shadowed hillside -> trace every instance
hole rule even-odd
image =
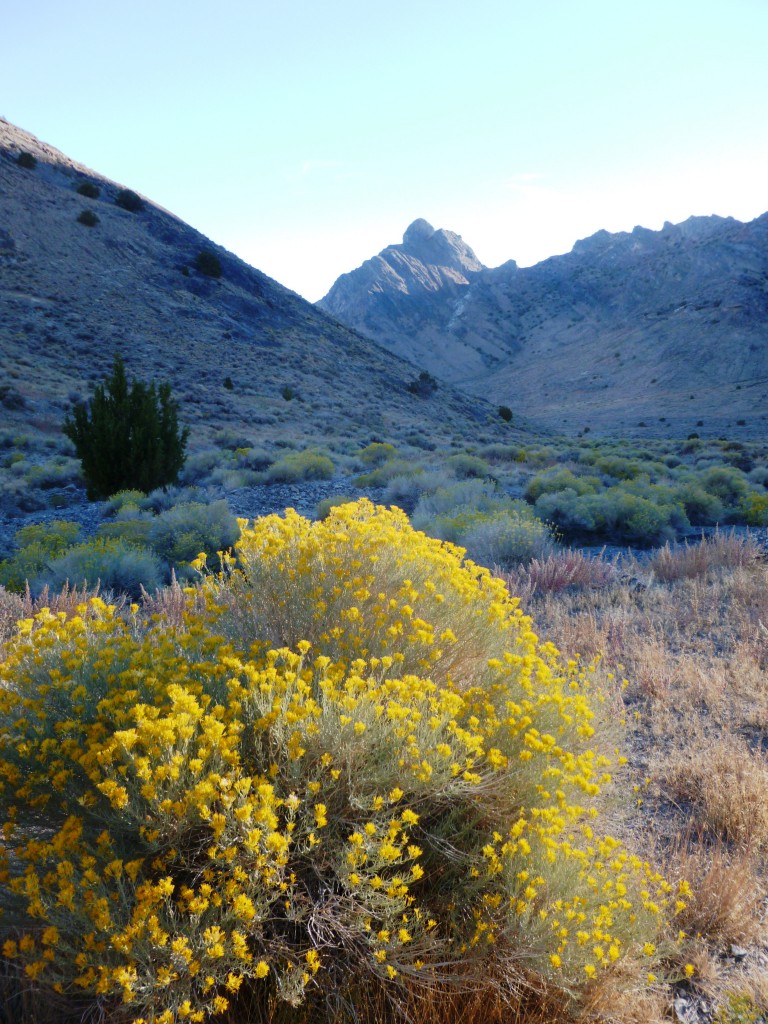
[[[342,435],[364,443],[375,435],[397,439],[417,430],[434,441],[467,436],[491,417],[490,430],[500,429],[491,406],[445,387],[425,400],[406,390],[418,371],[213,243],[166,211],[137,196],[118,206],[122,188],[5,121],[0,119],[0,359],[2,363],[2,417],[8,428],[56,433],[71,402],[87,396],[89,384],[105,377],[115,352],[123,354],[130,375],[170,381],[181,403],[182,418],[192,426],[192,447],[207,441],[214,430],[228,429],[264,442],[279,438],[300,444]]]

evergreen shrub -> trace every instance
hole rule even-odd
[[[437,381],[428,371],[421,371],[418,377],[409,382],[406,389],[411,393],[419,397],[426,398],[430,397],[437,391],[439,386]]]
[[[115,198],[115,204],[127,211],[133,213],[137,213],[143,211],[145,207],[144,200],[136,193],[129,189],[121,189],[117,194]]]
[[[81,211],[77,218],[77,222],[87,227],[94,227],[100,222],[98,217],[92,210],[86,209]]]
[[[571,487],[555,493],[543,493],[534,506],[540,517],[550,523],[568,540],[601,541],[645,547],[658,545],[674,539],[679,531],[690,525],[680,503],[660,505],[616,486],[596,494],[579,495]]]
[[[551,644],[541,644],[501,581],[461,558],[456,549],[415,533],[404,516],[361,501],[337,509],[314,525],[290,511],[246,525],[237,546],[238,566],[186,595],[186,612],[171,620],[118,612],[95,598],[70,620],[44,611],[22,622],[0,668],[0,818],[6,839],[0,849],[6,959],[48,990],[91,995],[101,1016],[122,1013],[157,1024],[207,1020],[229,1011],[232,1020],[338,1021],[340,1005],[358,1020],[375,1019],[370,1004],[449,987],[515,995],[556,987],[575,1002],[602,976],[616,987],[642,963],[654,967],[664,926],[685,904],[659,874],[599,826],[615,748],[596,667],[563,662]]]
[[[178,427],[178,404],[171,396],[170,386],[164,383],[157,387],[154,382],[147,386],[134,378],[129,388],[123,360],[115,355],[111,377],[97,386],[88,405],[79,401],[65,420],[63,432],[73,443],[81,463],[89,498],[104,498],[126,488],[136,488],[146,492],[175,481],[184,463],[188,429]]]
[[[200,273],[206,276],[216,279],[220,278],[223,272],[221,262],[218,256],[213,252],[209,250],[202,250],[197,255],[194,262],[195,269]],[[232,383],[230,378],[230,385]]]

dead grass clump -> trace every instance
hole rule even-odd
[[[20,595],[10,592],[0,585],[0,645],[4,644],[12,635],[15,630],[16,622],[23,617],[23,601]]]
[[[658,581],[668,582],[706,576],[713,570],[738,568],[750,565],[757,561],[762,555],[760,546],[751,534],[737,534],[733,531],[725,532],[717,531],[711,535],[702,537],[698,543],[679,545],[666,544],[652,555],[647,564]]]
[[[545,558],[533,558],[526,566],[519,566],[501,576],[506,581],[511,593],[526,601],[536,594],[556,594],[566,590],[602,589],[616,582],[618,572],[615,560],[608,560],[601,556],[589,557],[576,550],[567,549],[552,553]]]
[[[691,890],[685,899],[686,907],[677,917],[678,925],[691,936],[698,936],[720,947],[753,942],[763,934],[762,909],[765,892],[758,858],[751,849],[730,848],[720,840],[708,844],[700,834],[695,834],[689,829],[675,843],[665,863],[666,876],[673,884],[688,881]]]
[[[745,849],[768,850],[768,760],[764,754],[752,751],[743,738],[737,735],[724,735],[705,744],[677,750],[668,757],[662,769],[667,791],[674,799],[688,802],[693,805],[703,826],[712,834]]]

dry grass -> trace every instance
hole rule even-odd
[[[703,577],[715,570],[742,567],[754,564],[760,558],[760,547],[751,535],[717,531],[711,535],[702,537],[701,541],[693,545],[666,545],[655,552],[648,561],[648,566],[659,581],[668,582],[689,578]]]
[[[608,586],[546,592],[521,577],[519,583],[539,634],[555,643],[566,656],[603,656],[605,668],[626,680],[629,770],[638,788],[643,838],[650,853],[654,847],[670,881],[689,880],[693,892],[677,923],[690,936],[681,952],[696,969],[692,989],[718,1005],[731,993],[747,993],[762,1013],[768,1010],[768,940],[765,927],[768,863],[768,565],[753,539],[718,532],[696,547],[664,548],[644,562],[627,563]],[[633,1019],[630,1008],[614,1007],[615,1020],[655,1019],[650,1005]],[[738,965],[730,954],[731,943],[747,948],[747,958]],[[625,827],[637,833],[637,819],[625,814]]]
[[[535,558],[527,565],[518,567],[508,572],[499,574],[508,584],[510,591],[526,602],[535,594],[556,594],[568,589],[601,589],[615,582],[618,577],[617,563],[601,557],[591,558],[577,550],[567,549],[550,554],[547,558]]]
[[[752,750],[742,736],[726,733],[705,744],[685,745],[665,757],[662,761],[666,792],[677,801],[687,802],[703,827],[716,836],[725,840],[735,847],[762,851],[768,848],[768,760],[761,752]]]
[[[54,615],[63,612],[69,617],[76,614],[78,606],[86,602],[92,597],[99,596],[120,608],[126,604],[125,596],[116,597],[110,593],[99,594],[99,587],[78,589],[66,583],[61,590],[52,592],[46,584],[36,598],[32,597],[28,585],[24,595],[13,593],[0,586],[0,647],[14,634],[17,620],[34,616],[43,608],[48,608]]]
[[[697,936],[723,948],[729,948],[731,944],[743,945],[761,940],[764,936],[763,905],[765,895],[764,880],[761,876],[760,859],[753,849],[730,848],[723,840],[708,844],[701,832],[689,828],[673,845],[665,859],[665,875],[673,884],[684,880],[689,882],[692,893],[687,899],[687,906],[678,919],[680,927],[693,937]]]

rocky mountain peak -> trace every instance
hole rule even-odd
[[[410,247],[421,242],[426,241],[434,235],[435,230],[429,222],[422,218],[418,218],[412,222],[406,230],[403,236],[403,247]]]

